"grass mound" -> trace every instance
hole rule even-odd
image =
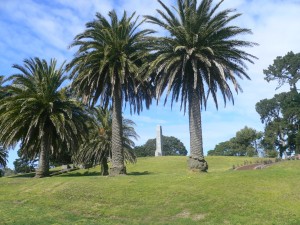
[[[281,162],[263,170],[232,171],[232,165],[242,164],[246,160],[254,160],[250,158],[230,157],[206,157],[209,164],[209,172],[200,174],[191,172],[187,169],[186,157],[152,157],[148,158],[139,158],[136,165],[127,165],[128,176],[114,177],[99,177],[99,167],[88,170],[79,170],[53,177],[41,179],[21,178],[0,178],[0,224],[155,224],[292,224],[300,224],[300,196],[299,192],[300,182],[300,161],[293,161]]]

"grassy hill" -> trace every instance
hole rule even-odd
[[[86,224],[241,224],[300,224],[300,161],[292,161],[282,162],[262,170],[236,171],[231,170],[232,165],[242,164],[244,160],[255,161],[250,158],[228,157],[206,157],[209,164],[209,172],[204,174],[190,172],[186,167],[186,157],[161,157],[159,158],[139,158],[137,164],[127,166],[129,176],[113,177],[99,177],[99,167],[88,170],[79,170],[58,176],[41,179],[23,178],[18,177],[10,178],[0,178],[0,224]]]

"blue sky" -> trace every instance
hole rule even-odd
[[[276,83],[268,83],[264,80],[263,69],[267,68],[272,63],[276,56],[283,56],[289,51],[300,52],[300,0],[286,0],[282,1],[276,0],[253,1],[245,0],[225,0],[221,8],[233,8],[243,15],[233,22],[238,26],[250,28],[254,34],[243,37],[247,40],[257,42],[259,46],[246,50],[259,58],[254,65],[249,65],[248,73],[252,81],[245,80],[239,81],[244,91],[235,96],[235,104],[228,103],[225,108],[220,98],[219,110],[216,110],[211,100],[206,111],[202,111],[202,123],[205,153],[217,144],[234,136],[236,132],[246,125],[261,131],[263,127],[255,110],[255,105],[259,100],[272,97],[276,93],[287,90],[286,86],[275,92]],[[36,57],[48,59],[57,58],[59,62],[68,61],[73,57],[74,49],[68,49],[75,35],[83,31],[86,23],[92,20],[97,12],[107,15],[108,11],[115,9],[119,14],[125,10],[129,12],[136,11],[138,15],[157,15],[155,9],[160,8],[156,0],[25,0],[1,0],[0,9],[0,74],[7,76],[17,72],[10,67],[14,64],[21,64],[25,58]],[[189,150],[189,140],[188,117],[181,112],[178,104],[174,105],[172,111],[169,102],[165,107],[160,102],[158,106],[154,103],[149,110],[145,110],[139,115],[131,115],[127,109],[124,110],[125,117],[130,118],[136,122],[136,130],[141,138],[135,143],[139,145],[143,144],[150,138],[155,138],[156,125],[162,125],[164,135],[178,137]],[[13,161],[16,157],[16,151],[10,151],[9,162],[8,166],[13,168]],[[176,5],[174,0],[162,0],[167,5]],[[159,28],[149,24],[144,24],[143,27],[159,30]]]

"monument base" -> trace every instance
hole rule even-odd
[[[155,153],[155,157],[162,156],[162,154],[163,153],[159,152],[156,151]]]

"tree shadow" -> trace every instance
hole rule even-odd
[[[75,172],[71,173],[64,173],[56,176],[63,177],[75,177],[90,176],[101,176],[101,173],[99,172],[94,171],[94,172],[85,171],[84,173],[80,172],[82,173],[78,172],[74,173]]]
[[[49,177],[76,177],[93,176],[97,176],[101,177],[101,173],[99,172],[94,171],[92,172],[87,171],[83,172],[67,172],[59,174],[52,174],[51,172]],[[32,173],[18,174],[18,175],[7,177],[10,178],[34,178],[35,174],[34,172]],[[126,174],[129,176],[139,176],[155,174],[153,173],[148,171],[144,171],[142,172],[130,172]]]
[[[12,176],[6,177],[9,178],[33,178],[35,176],[35,172],[31,173],[17,174]]]
[[[127,175],[132,176],[136,176],[149,175],[153,174],[153,173],[146,171],[142,172],[133,172],[127,173]]]

